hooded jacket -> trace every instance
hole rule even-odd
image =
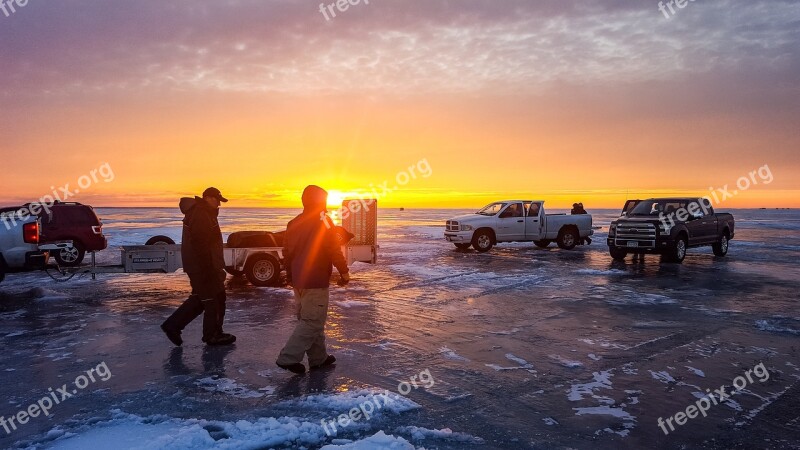
[[[187,197],[180,200],[180,210],[184,214],[181,252],[184,272],[213,276],[224,270],[223,241],[218,221],[218,209],[212,207],[202,198],[198,197],[192,198]]]
[[[336,234],[332,221],[325,213],[325,208],[327,201],[327,192],[316,186],[308,186],[303,194],[304,212],[288,223],[284,241],[284,256],[287,275],[295,289],[308,289],[325,288],[329,286],[333,265],[341,275],[349,272],[346,260],[341,251],[340,242]]]

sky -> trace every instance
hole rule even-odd
[[[386,207],[476,208],[506,198],[546,200],[554,208],[580,201],[590,208],[621,208],[626,198],[730,192],[719,207],[800,207],[800,1],[695,0],[681,8],[652,1],[482,0],[353,0],[346,10],[306,0],[136,0],[25,0],[0,10],[0,205],[34,201],[55,192],[69,200],[100,206],[174,206],[181,196],[200,194],[205,187],[217,186],[235,207],[297,207],[303,186],[315,183],[331,191],[331,203],[346,197],[375,197]]]

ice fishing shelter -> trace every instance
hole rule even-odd
[[[355,236],[343,249],[349,265],[355,262],[362,262],[374,264],[377,262],[377,254],[378,244],[377,231],[378,213],[377,199],[357,199],[344,201],[340,212],[341,226]]]

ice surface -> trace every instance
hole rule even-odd
[[[442,239],[443,223],[454,211],[380,211],[379,264],[354,264],[352,282],[346,287],[332,286],[327,335],[328,350],[338,358],[336,368],[295,377],[273,364],[296,322],[292,291],[286,288],[255,288],[242,277],[228,277],[226,331],[238,335],[237,345],[223,349],[203,346],[200,318],[183,330],[184,346],[174,349],[157,326],[189,295],[185,273],[102,275],[57,284],[41,273],[12,273],[0,285],[0,338],[4,347],[0,384],[9,415],[39,399],[48,388],[61,386],[104,360],[114,375],[108,381],[94,383],[54,409],[52,416],[35,418],[9,435],[0,434],[1,448],[241,448],[245,449],[412,448],[416,445],[445,450],[528,448],[642,448],[698,448],[709,442],[730,444],[729,448],[791,448],[800,438],[794,418],[800,362],[796,350],[800,336],[797,308],[800,214],[792,212],[737,211],[737,234],[727,258],[714,258],[709,249],[691,249],[683,265],[663,263],[655,256],[621,262],[611,260],[604,242],[607,225],[619,211],[598,212],[594,222],[601,227],[593,244],[570,251],[537,249],[528,243],[500,245],[487,254],[458,250]],[[180,239],[180,217],[176,209],[100,209],[112,247],[97,256],[100,264],[118,264],[119,245],[140,244],[157,233]],[[708,388],[730,385],[735,376],[763,361],[773,375],[767,383],[753,385],[687,428],[665,437],[655,422],[684,409]],[[281,230],[296,211],[222,209],[223,234],[250,229]],[[399,384],[416,378],[419,386],[371,415],[329,435],[322,426],[383,393],[397,396]],[[426,389],[418,376],[429,369],[436,384]]]
[[[231,379],[225,378],[206,377],[197,381],[198,386],[210,392],[218,392],[240,398],[259,398],[264,396],[264,393],[253,391]]]

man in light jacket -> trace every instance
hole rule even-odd
[[[298,322],[276,362],[279,367],[300,374],[305,373],[304,356],[308,355],[308,363],[311,370],[331,367],[336,361],[335,356],[327,354],[324,331],[327,317],[329,298],[329,286],[333,265],[337,269],[341,277],[342,284],[346,284],[350,279],[346,260],[341,251],[340,243],[330,218],[325,214],[328,194],[324,189],[313,185],[307,187],[302,194],[303,212],[287,224],[283,252],[288,278],[294,289]]]

